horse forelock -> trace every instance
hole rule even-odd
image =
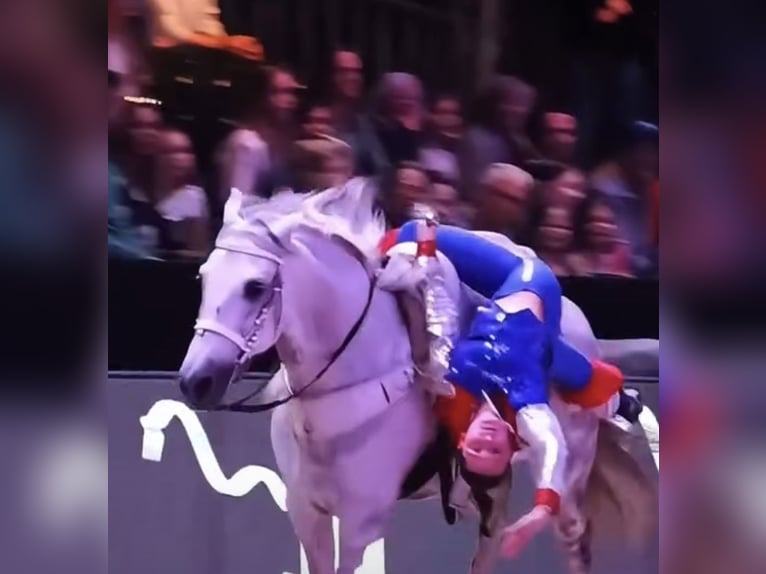
[[[265,201],[250,201],[239,210],[239,217],[225,225],[220,234],[218,243],[234,241],[251,241],[260,248],[269,250],[278,255],[283,248],[290,249],[293,245],[294,234],[304,229],[314,230],[327,237],[337,236],[357,247],[364,256],[371,261],[379,259],[378,245],[385,232],[385,223],[382,216],[375,206],[375,190],[365,179],[354,179],[341,186],[302,195],[289,191],[281,193]]]
[[[368,260],[379,260],[378,246],[386,231],[385,222],[382,215],[375,205],[376,189],[366,179],[354,178],[342,186],[328,189],[309,196],[304,204],[305,225],[330,236],[338,236],[356,246]]]

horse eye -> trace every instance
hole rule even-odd
[[[258,299],[262,294],[266,287],[260,281],[254,280],[250,280],[245,283],[244,290],[244,297],[248,300],[252,301]]]

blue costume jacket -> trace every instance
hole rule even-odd
[[[469,231],[441,224],[437,229],[436,247],[453,264],[461,282],[492,301],[523,291],[535,293],[543,301],[544,319],[541,323],[530,310],[507,314],[495,304],[479,310],[465,338],[457,342],[451,356],[448,378],[481,399],[483,390],[490,394],[500,391],[506,395],[511,406],[516,411],[528,405],[548,403],[548,381],[553,378],[567,390],[578,391],[587,385],[593,373],[590,361],[562,340],[560,334],[562,292],[558,280],[548,266],[539,259],[526,259]],[[416,241],[417,222],[411,220],[398,231],[397,242]]]

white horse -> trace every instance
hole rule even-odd
[[[283,385],[295,398],[274,410],[272,421],[272,444],[287,490],[288,512],[296,534],[305,548],[311,574],[335,573],[332,516],[340,519],[338,574],[352,574],[361,563],[365,547],[382,537],[406,476],[434,436],[435,426],[430,399],[414,373],[410,340],[393,293],[369,288],[379,262],[376,249],[385,229],[374,213],[371,196],[363,182],[353,181],[344,187],[305,197],[286,194],[241,211],[236,193],[227,205],[225,223],[211,255],[200,271],[204,287],[196,331],[180,371],[181,387],[188,401],[199,408],[218,405],[227,387],[251,357],[275,345],[284,366]],[[475,574],[490,573],[494,565],[498,536],[505,521],[493,521],[489,540],[482,539],[471,572]]]
[[[305,198],[288,193],[241,211],[235,194],[227,205],[224,225],[213,252],[201,268],[202,300],[195,334],[180,370],[180,384],[188,401],[198,407],[216,406],[236,372],[249,358],[275,345],[284,367],[286,387],[297,396],[272,412],[272,446],[287,489],[287,508],[294,530],[305,549],[311,574],[335,573],[332,516],[339,518],[339,574],[352,574],[361,563],[365,548],[382,537],[408,472],[434,437],[435,423],[428,396],[417,383],[412,364],[410,342],[393,294],[369,289],[378,260],[377,247],[385,229],[372,206],[372,197],[361,180],[352,183]],[[349,340],[348,335],[359,322],[357,331]]]

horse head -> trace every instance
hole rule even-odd
[[[344,309],[365,291],[345,281],[359,280],[359,274],[345,273],[352,266],[363,270],[384,230],[374,211],[371,193],[364,181],[353,180],[341,188],[334,188],[306,196],[286,192],[268,200],[244,205],[241,194],[233,189],[224,211],[224,224],[212,252],[200,269],[202,297],[193,337],[179,373],[181,389],[188,403],[201,408],[211,408],[219,404],[230,383],[240,377],[253,357],[276,345],[283,361],[301,355],[328,355],[324,346],[337,344],[352,321],[344,320]]]

